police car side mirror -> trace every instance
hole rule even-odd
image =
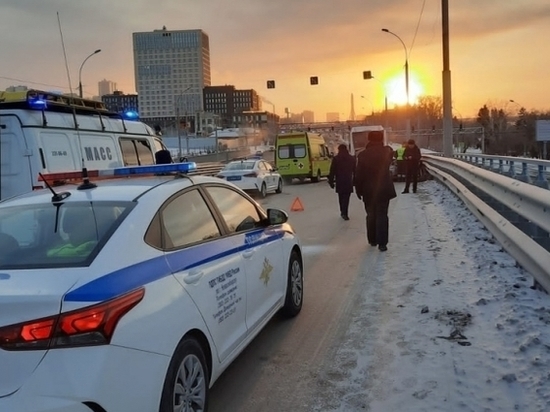
[[[288,215],[285,211],[278,209],[269,209],[267,210],[267,214],[268,216],[267,221],[270,226],[273,225],[279,225],[287,222],[288,220]]]

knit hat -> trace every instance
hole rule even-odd
[[[384,133],[381,131],[370,131],[368,134],[368,141],[371,142],[383,142],[384,138]]]

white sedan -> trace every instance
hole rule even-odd
[[[159,167],[133,167],[129,175],[144,171],[161,175],[96,181],[97,187],[68,185],[42,190],[0,202],[0,411],[21,412],[161,411],[207,411],[209,387],[277,312],[293,317],[301,311],[303,294],[302,255],[300,244],[283,211],[275,209],[264,210],[241,190],[217,178],[201,176],[168,175],[180,165],[172,164]],[[72,173],[46,176],[46,180],[57,181],[69,178]]]
[[[266,196],[267,192],[273,191],[277,193],[281,193],[283,188],[283,181],[280,175],[274,167],[266,161],[262,159],[253,158],[233,161],[229,163],[218,173],[217,177],[224,179],[234,184],[243,190],[257,192],[262,198]]]

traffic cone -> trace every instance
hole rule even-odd
[[[296,197],[293,202],[290,209],[292,211],[304,211],[304,207],[299,197]]]

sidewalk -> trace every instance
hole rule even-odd
[[[547,294],[530,289],[532,278],[520,269],[454,195],[433,180],[419,184],[419,194],[400,194],[390,205],[390,239],[388,252],[382,253],[375,248],[367,249],[354,289],[357,304],[342,345],[335,349],[324,366],[318,389],[316,411],[532,411],[550,410],[550,330],[550,300]],[[402,183],[395,188],[400,192]]]

